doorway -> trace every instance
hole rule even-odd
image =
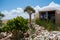
[[[48,19],[55,23],[55,11],[48,11]]]

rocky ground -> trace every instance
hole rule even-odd
[[[33,28],[35,28],[36,32],[35,30],[34,34],[31,35],[29,39],[28,37],[28,40],[60,40],[60,31],[49,31],[47,30],[43,27],[36,24],[33,24]]]
[[[30,33],[30,36],[24,39],[29,40],[60,40],[60,31],[48,31],[43,27],[33,23],[33,28],[35,28],[35,32],[31,34],[30,32],[27,33]],[[9,38],[13,35],[10,33],[11,34],[6,34],[5,32],[3,33],[1,33],[0,38],[0,40],[12,40]]]

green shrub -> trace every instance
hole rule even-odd
[[[42,20],[38,19],[34,22],[37,24],[44,27],[46,29],[50,31],[55,30],[60,30],[59,27],[60,29],[60,26],[59,26],[51,21],[52,20]]]
[[[3,30],[6,31],[15,30],[19,30],[23,32],[25,32],[29,29],[28,24],[28,20],[23,18],[24,17],[19,16],[21,17],[17,17],[13,19],[9,20],[5,26],[4,28],[3,26]]]
[[[0,12],[0,27],[2,27],[3,23],[2,24],[2,19],[4,16],[5,15]]]
[[[4,31],[13,33],[12,34],[12,36],[13,40],[22,40],[20,39],[24,38],[24,33],[27,32],[28,28],[29,30],[28,24],[28,20],[23,18],[24,17],[19,16],[21,17],[12,18],[14,19],[8,20],[8,21],[2,29]]]

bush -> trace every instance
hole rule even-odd
[[[12,34],[12,36],[13,40],[22,40],[20,39],[24,38],[24,33],[27,32],[28,28],[29,30],[28,24],[28,20],[23,18],[24,17],[19,16],[21,17],[17,17],[13,19],[9,20],[8,21],[6,25],[4,26],[2,30],[7,32],[11,32]]]
[[[38,19],[34,22],[37,24],[44,27],[46,29],[50,31],[56,30],[60,30],[59,27],[60,29],[60,26],[59,26],[51,21],[52,20],[42,20]]]
[[[3,25],[2,20],[2,19],[4,16],[5,15],[0,12],[0,27],[2,27],[2,23]]]
[[[23,18],[24,17],[19,16],[21,17],[17,17],[13,19],[9,20],[5,26],[4,28],[3,26],[3,30],[6,31],[17,30],[21,30],[19,31],[25,32],[29,29],[28,24],[28,20]]]

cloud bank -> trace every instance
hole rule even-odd
[[[60,5],[53,2],[52,2],[47,6],[42,7],[40,11],[49,10],[60,10]]]
[[[6,16],[2,19],[9,19],[14,18],[18,16],[21,16],[25,18],[29,18],[29,15],[26,13],[24,13],[24,9],[20,8],[16,8],[18,9],[13,9],[9,11],[5,10],[1,12]],[[60,5],[53,2],[52,2],[47,6],[45,6],[41,8],[39,5],[35,7],[34,8],[37,14],[39,11],[52,10],[60,10]],[[34,14],[33,13],[32,18],[34,18]]]
[[[2,19],[10,19],[14,18],[18,16],[21,16],[25,18],[29,18],[27,17],[28,15],[26,12],[25,14],[22,8],[16,8],[18,9],[14,9],[9,11],[5,10],[1,12],[6,16]]]

